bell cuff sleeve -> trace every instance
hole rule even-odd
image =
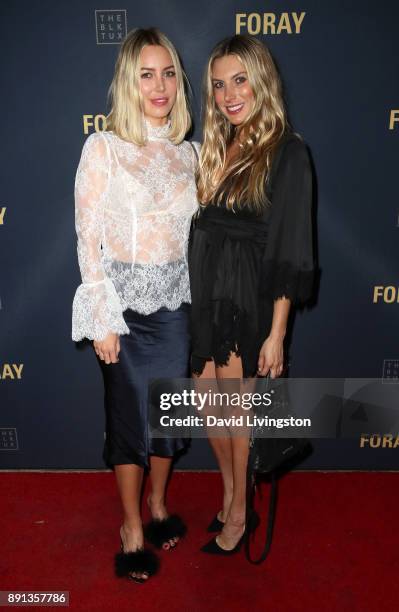
[[[312,296],[315,272],[312,231],[312,172],[306,145],[297,136],[291,136],[285,144],[272,184],[270,220],[267,245],[265,249],[262,265],[262,293],[274,300],[285,297],[298,304],[306,303]]]
[[[80,284],[75,295],[73,303],[72,328],[72,340],[79,341],[85,338],[98,341],[102,340],[111,332],[121,335],[131,333],[123,317],[121,304],[114,285],[110,279],[106,278],[101,282]]]

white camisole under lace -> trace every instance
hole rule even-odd
[[[187,248],[191,219],[198,206],[194,176],[196,159],[192,146],[186,141],[174,146],[167,137],[169,127],[154,128],[146,122],[148,139],[144,147],[125,141],[111,132],[94,133],[88,137],[84,145],[76,176],[75,189],[75,211],[78,257],[82,280],[73,300],[72,339],[78,341],[84,338],[102,340],[108,333],[129,334],[129,330],[121,313],[129,308],[146,316],[164,307],[174,311],[183,303],[191,303],[187,258]]]

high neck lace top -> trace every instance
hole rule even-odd
[[[76,342],[84,338],[102,340],[109,332],[128,334],[129,330],[121,313],[129,308],[143,314],[149,314],[163,307],[175,311],[183,302],[190,303],[187,249],[191,218],[198,206],[194,176],[196,157],[191,144],[185,141],[176,146],[168,140],[169,125],[155,128],[146,122],[148,141],[143,147],[123,140],[111,132],[94,133],[88,137],[84,145],[76,176],[75,189],[75,213],[78,242],[77,248],[82,281],[76,292],[73,304],[72,337]]]

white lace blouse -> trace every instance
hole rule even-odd
[[[129,331],[122,314],[128,307],[142,314],[149,314],[164,306],[173,311],[184,302],[191,303],[187,259],[187,247],[191,218],[198,206],[194,176],[196,157],[191,145],[186,141],[176,146],[167,139],[168,127],[154,128],[147,123],[148,143],[141,147],[123,140],[111,132],[94,133],[88,137],[84,145],[76,176],[75,189],[75,210],[78,257],[82,280],[73,300],[72,339],[78,341],[84,338],[102,340],[110,332],[127,335]]]

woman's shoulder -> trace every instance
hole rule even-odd
[[[184,153],[184,155],[188,162],[193,168],[195,170],[199,161],[200,147],[201,146],[199,142],[195,141],[184,140],[179,146]]]
[[[194,147],[194,148],[197,152],[199,155],[201,148],[201,143],[199,141],[191,140],[193,141],[188,141],[191,146]]]
[[[272,166],[269,178],[269,185],[272,185],[277,178],[286,172],[299,172],[306,171],[310,166],[310,159],[307,145],[302,136],[295,132],[289,131],[282,136],[273,155]]]
[[[180,145],[180,147],[181,147],[187,151],[191,151],[191,152],[195,151],[199,156],[200,148],[201,150],[201,145],[198,141],[188,140],[183,140]]]
[[[107,154],[107,142],[105,132],[100,131],[98,132],[94,132],[88,136],[83,145],[83,152],[88,153],[96,154],[101,157]]]
[[[282,148],[285,152],[287,151],[291,153],[298,151],[307,151],[307,144],[305,140],[302,135],[296,132],[291,131],[287,131],[282,137],[280,141],[278,146]]]
[[[290,131],[285,133],[280,142],[278,146],[277,155],[280,153],[281,158],[285,160],[285,161],[295,159],[293,160],[298,160],[307,161],[309,157],[308,146],[306,142],[300,134]]]

